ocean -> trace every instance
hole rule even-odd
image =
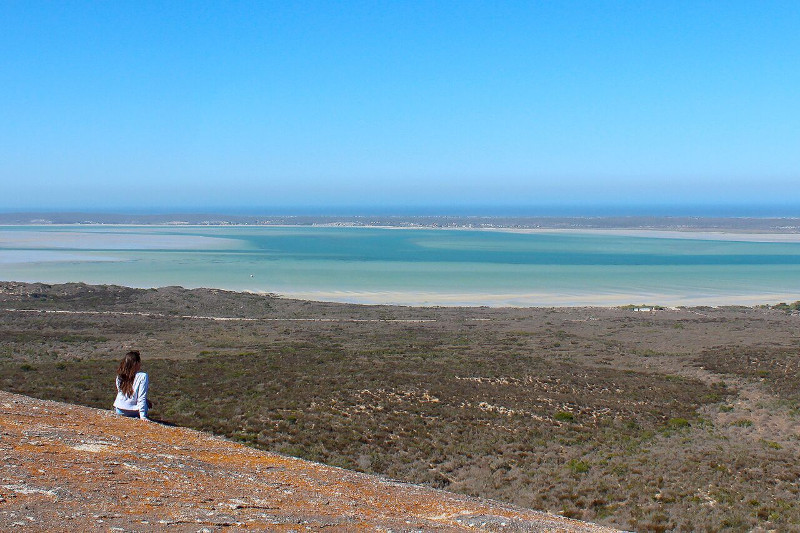
[[[174,285],[269,293],[312,300],[409,305],[562,306],[605,305],[751,305],[800,300],[800,235],[771,236],[656,232],[549,231],[515,232],[509,231],[323,227],[218,226],[10,226],[0,227],[0,280],[55,283],[78,282],[145,287]]]

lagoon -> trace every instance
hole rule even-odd
[[[590,231],[542,231],[528,232],[357,227],[197,226],[10,226],[0,227],[0,280],[55,283],[78,282],[146,287],[174,285],[269,293],[312,300],[411,305],[567,306],[645,304],[672,306],[711,305],[752,305],[800,299],[800,242],[792,235],[784,237],[722,234]]]

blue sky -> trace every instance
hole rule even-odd
[[[476,206],[579,206],[779,205],[790,211],[800,204],[800,5],[796,2],[645,2],[443,2],[8,2],[0,4],[0,209],[187,210],[253,210],[291,206],[321,210],[353,206],[466,209]]]

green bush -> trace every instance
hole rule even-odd
[[[574,422],[575,418],[574,414],[570,412],[560,411],[554,415],[555,420],[562,422]]]
[[[575,459],[571,459],[567,464],[568,468],[575,474],[581,474],[586,473],[590,470],[590,466],[587,462],[580,460]]]
[[[670,418],[667,424],[670,429],[678,429],[685,428],[691,426],[688,420],[684,418]]]

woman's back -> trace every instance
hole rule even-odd
[[[120,364],[117,373],[116,382],[117,394],[114,404],[117,413],[132,417],[138,417],[142,419],[147,419],[148,404],[147,397],[149,386],[149,379],[146,373],[140,371],[141,361],[138,351],[129,351]]]

